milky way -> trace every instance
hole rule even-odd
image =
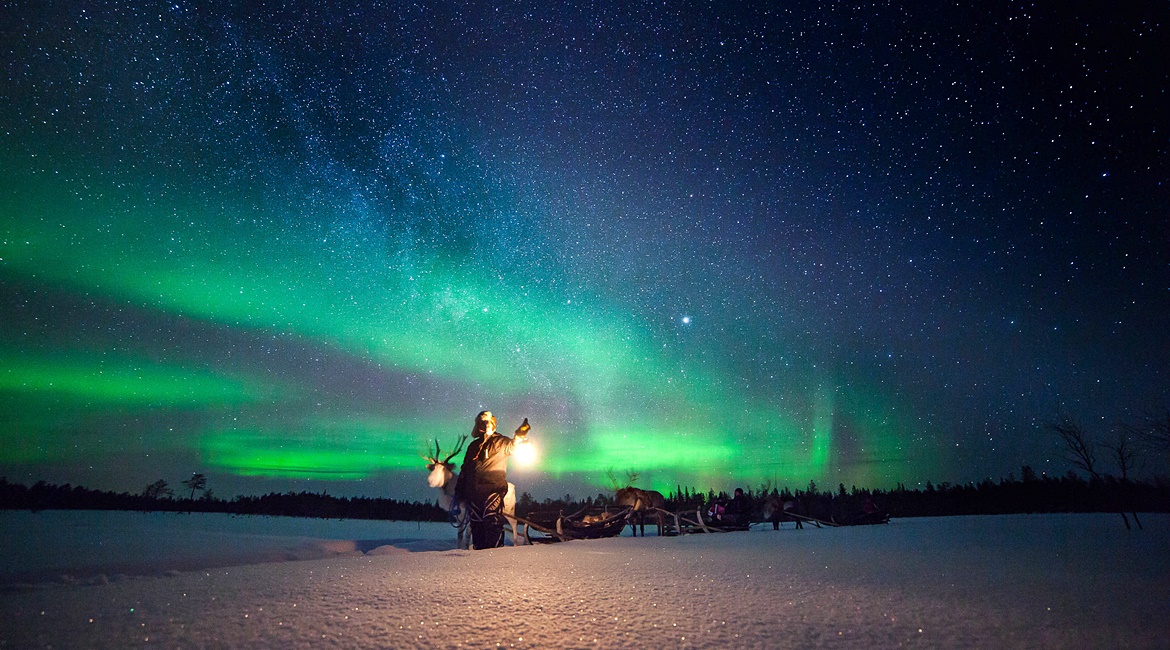
[[[530,417],[540,461],[512,478],[538,496],[593,494],[634,472],[646,487],[871,486],[1000,478],[1026,465],[1060,475],[1070,468],[1045,424],[1066,413],[1099,434],[1170,403],[1170,264],[1166,6],[1148,2],[1096,14],[1066,6],[830,3],[519,3],[257,2],[226,9],[191,3],[6,1],[0,14],[0,309],[0,474],[24,483],[42,479],[136,492],[160,476],[173,483],[202,471],[218,494],[294,489],[425,497],[421,451],[432,438],[449,448],[482,408],[495,412],[505,433]]]

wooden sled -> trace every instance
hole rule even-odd
[[[654,508],[647,512],[661,512],[669,523],[665,526],[667,530],[666,535],[679,534],[732,532],[739,531],[749,530],[750,524],[731,526],[720,524],[715,524],[704,519],[701,508],[694,511],[693,515],[689,512],[681,512],[677,513]]]
[[[587,514],[587,509],[569,515],[537,513],[530,514],[529,519],[516,517],[517,521],[527,526],[526,536],[529,543],[552,542],[560,542],[584,539],[598,539],[618,536],[622,532],[627,522],[631,507],[615,511]],[[531,530],[540,533],[546,538],[531,538]]]

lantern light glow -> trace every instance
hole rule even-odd
[[[534,465],[538,458],[538,453],[536,447],[532,442],[526,440],[517,443],[514,449],[513,457],[519,466],[524,467],[530,467]]]

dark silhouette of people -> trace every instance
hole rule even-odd
[[[887,523],[890,516],[877,505],[872,495],[866,495],[863,505],[862,512],[857,518],[855,523],[864,524]]]
[[[503,503],[508,484],[506,476],[507,458],[512,455],[516,444],[525,440],[530,427],[526,417],[512,439],[496,433],[496,419],[490,411],[483,411],[476,416],[472,431],[473,441],[466,450],[456,488],[456,496],[466,504],[469,511],[472,542],[475,549],[495,548],[503,545],[505,519],[503,515]]]
[[[733,497],[728,503],[724,509],[722,520],[725,525],[731,527],[747,527],[750,523],[750,504],[743,489],[737,487],[734,491]]]

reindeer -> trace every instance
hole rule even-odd
[[[643,538],[645,534],[645,516],[647,511],[654,509],[657,520],[657,533],[660,537],[664,535],[665,519],[663,512],[665,508],[665,498],[660,492],[627,486],[615,492],[615,505],[622,507],[629,507],[633,509],[630,516],[635,537],[640,526]]]
[[[762,514],[764,519],[771,521],[774,530],[780,530],[782,522],[793,521],[797,529],[803,529],[802,517],[807,516],[807,509],[793,497],[784,498],[774,494],[766,499],[762,507]]]
[[[654,509],[658,523],[658,535],[663,537],[665,525],[665,497],[659,492],[631,487],[637,480],[638,474],[627,470],[627,481],[625,487],[621,487],[612,469],[606,473],[615,490],[615,505],[619,507],[629,507],[633,509],[628,516],[633,527],[634,535],[637,536],[639,525],[644,538],[645,515],[648,510]]]
[[[440,489],[439,505],[449,512],[453,524],[457,531],[457,549],[467,549],[471,541],[469,529],[470,518],[468,509],[455,494],[458,477],[458,473],[454,471],[455,463],[450,461],[463,450],[468,437],[464,435],[459,440],[454,450],[440,460],[441,451],[437,439],[432,450],[428,441],[427,454],[422,457],[428,461],[427,468],[430,472],[428,479],[428,486]],[[518,523],[515,517],[516,491],[514,484],[508,482],[508,487],[503,502],[503,515],[511,526],[514,546],[523,544],[518,533]]]

